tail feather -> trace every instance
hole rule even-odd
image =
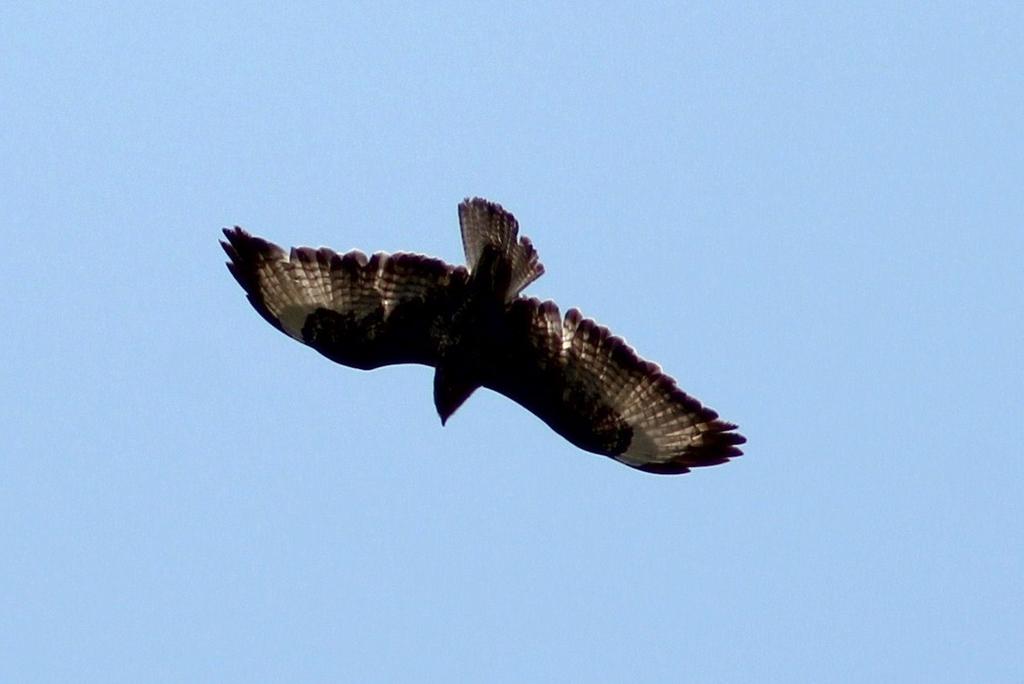
[[[464,200],[459,206],[459,216],[464,249],[469,270],[474,273],[487,244],[496,246],[510,264],[511,276],[506,299],[511,302],[524,288],[543,274],[544,270],[536,251],[527,237],[518,237],[518,223],[512,214],[506,211],[499,205],[480,198]]]

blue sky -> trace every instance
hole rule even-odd
[[[1014,3],[582,6],[483,4],[232,5],[7,3],[0,12],[0,224],[5,252],[0,410],[6,434],[0,467],[0,681],[577,681],[581,682],[1020,681],[1024,676],[1022,389],[1024,210],[1024,12]],[[218,229],[237,223],[278,243],[425,253],[462,262],[455,205],[466,195],[487,196],[515,212],[548,270],[527,292],[583,311],[618,333],[749,436],[745,457],[681,477],[654,477],[576,450],[522,408],[492,393],[479,391],[442,430],[432,404],[430,369],[409,366],[364,373],[334,365],[264,324],[224,267]]]

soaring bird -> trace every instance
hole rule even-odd
[[[464,200],[457,208],[467,266],[453,266],[435,258],[407,253],[366,255],[356,250],[341,254],[326,248],[292,248],[289,252],[236,226],[225,230],[228,268],[245,291],[251,304],[271,325],[341,365],[368,370],[391,364],[414,363],[435,367],[433,399],[443,425],[479,386],[489,388],[516,401],[577,447],[650,473],[681,474],[694,467],[717,465],[742,454],[738,446],[746,441],[734,424],[720,420],[717,413],[683,391],[658,365],[640,358],[628,344],[573,308],[562,318],[556,303],[521,296],[523,289],[545,272],[528,237],[520,237],[517,219],[499,205],[480,198]]]

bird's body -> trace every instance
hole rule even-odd
[[[545,272],[528,238],[519,237],[515,218],[496,204],[477,198],[460,203],[459,214],[468,268],[413,254],[376,254],[369,258],[357,251],[340,255],[328,249],[293,248],[290,253],[237,227],[226,231],[230,270],[246,291],[251,303],[272,325],[338,363],[366,370],[395,363],[419,363],[435,367],[434,401],[443,424],[478,387],[487,387],[519,402],[576,446],[652,473],[685,473],[689,468],[720,463],[742,453],[737,446],[746,440],[732,426],[678,388],[656,365],[640,359],[626,343],[572,308],[563,320],[555,304],[520,296],[522,289]]]

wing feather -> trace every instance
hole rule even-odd
[[[227,241],[221,243],[230,259],[227,267],[245,290],[252,306],[272,325],[337,362],[365,370],[396,363],[435,365],[449,310],[459,302],[469,273],[435,258],[406,253],[366,255],[356,250],[341,255],[327,248],[296,247],[288,252],[237,227],[224,230]]]
[[[718,414],[687,394],[655,364],[641,359],[626,342],[572,308],[561,321],[555,303],[519,298],[507,310],[510,333],[503,363],[492,369],[485,385],[517,401],[570,441],[586,450],[612,457],[625,464],[650,472],[672,474],[687,472],[690,468],[718,464],[743,453],[737,446],[745,442],[734,425],[718,419]]]

